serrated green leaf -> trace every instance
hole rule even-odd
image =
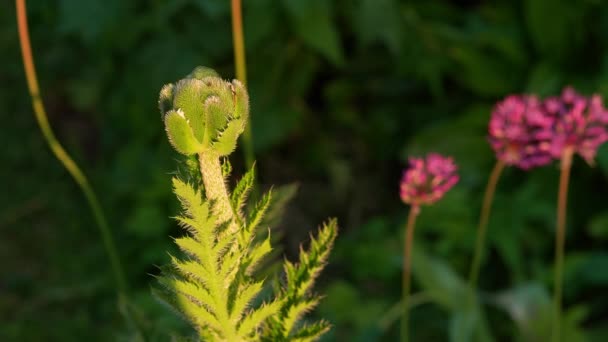
[[[271,202],[272,196],[272,191],[268,191],[258,202],[254,208],[252,209],[247,221],[248,221],[246,226],[242,233],[242,244],[248,244],[255,235],[255,231],[258,226],[262,221],[265,214]]]
[[[239,269],[239,262],[243,256],[237,252],[233,252],[229,251],[222,257],[221,265],[219,270],[219,274],[223,281],[225,287],[228,288]]]
[[[197,321],[196,312],[196,308],[194,304],[190,303],[187,304],[182,307],[180,301],[176,297],[174,293],[163,288],[162,289],[156,288],[152,288],[152,294],[154,298],[174,312],[179,315],[183,317],[186,321],[195,322]]]
[[[201,264],[206,265],[208,264],[208,261],[213,260],[208,245],[200,243],[193,239],[189,237],[175,238],[175,242],[181,250],[192,257],[196,258]]]
[[[281,292],[281,297],[284,303],[281,309],[281,315],[275,318],[271,323],[273,335],[272,340],[278,340],[291,341],[296,340],[311,341],[316,339],[329,328],[314,325],[296,332],[300,337],[290,336],[291,332],[305,313],[316,305],[318,298],[309,296],[310,290],[317,276],[324,266],[337,234],[337,221],[333,219],[321,226],[316,237],[311,237],[311,241],[308,251],[301,249],[298,265],[285,260],[284,265],[286,283]],[[323,325],[320,321],[318,324]]]
[[[233,208],[239,216],[242,216],[242,210],[249,194],[253,187],[255,180],[255,163],[243,176],[239,181],[234,189],[231,195],[231,204]]]
[[[263,285],[262,281],[246,285],[239,289],[234,305],[231,311],[230,318],[232,321],[237,322],[245,315],[247,308],[251,303],[255,297],[259,294],[261,290]]]
[[[270,232],[266,239],[262,242],[250,248],[247,264],[246,274],[252,274],[259,263],[262,259],[272,251],[270,240]]]
[[[250,334],[270,316],[279,313],[282,302],[278,301],[274,301],[263,305],[255,310],[251,313],[247,315],[238,328],[238,333],[243,336],[246,336]]]
[[[205,310],[209,311],[210,314],[213,314],[213,309],[215,305],[215,301],[207,289],[198,286],[192,283],[176,279],[172,277],[158,277],[158,282],[171,292],[180,293],[186,296],[190,301],[199,306],[204,306]]]
[[[228,234],[222,234],[219,238],[212,250],[213,250],[213,254],[216,259],[217,260],[221,259],[224,255],[225,252],[231,249],[236,240],[235,237]]]
[[[283,327],[285,336],[290,336],[292,331],[295,326],[297,321],[314,308],[318,303],[318,298],[308,298],[308,299],[300,301],[289,307],[283,320]]]
[[[337,221],[333,219],[324,224],[318,232],[316,238],[312,237],[308,252],[301,249],[300,253],[299,264],[287,274],[288,288],[288,292],[297,297],[303,297],[312,287],[316,278],[324,266],[333,245],[337,232]]]
[[[153,295],[159,300],[181,315],[187,320],[195,324],[199,324],[202,326],[208,326],[213,329],[217,330],[221,330],[221,326],[215,317],[204,309],[193,303],[184,295],[166,291],[162,291],[153,289]]]
[[[214,282],[217,278],[215,267],[212,265],[210,269],[203,265],[199,263],[191,261],[181,261],[176,258],[172,258],[172,263],[176,268],[181,275],[189,279],[195,280],[199,283],[203,284],[211,288]]]
[[[291,337],[290,341],[306,342],[310,342],[318,340],[321,336],[329,330],[331,326],[328,322],[324,321],[320,321],[309,325],[306,325],[301,328]]]

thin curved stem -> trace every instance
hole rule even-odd
[[[561,330],[562,292],[562,285],[564,254],[565,242],[566,222],[568,187],[573,154],[575,152],[570,148],[566,148],[562,155],[558,195],[557,212],[555,251],[554,289],[553,308],[552,342],[561,342]]]
[[[246,87],[247,83],[246,58],[245,53],[243,29],[241,0],[231,0],[232,31],[233,33],[233,45],[236,74],[236,78],[242,82]],[[247,168],[252,168],[254,161],[254,157],[251,126],[251,118],[243,133],[243,144],[246,164]]]
[[[413,205],[410,209],[407,220],[404,244],[404,252],[402,280],[403,284],[402,303],[403,301],[403,312],[401,328],[401,342],[407,342],[409,339],[409,317],[411,277],[411,252],[413,241],[416,217],[418,216],[420,209],[417,205]]]
[[[65,150],[56,138],[53,132],[47,117],[40,93],[32,54],[27,20],[26,5],[25,0],[16,0],[16,9],[18,25],[19,37],[28,87],[32,100],[32,104],[37,122],[49,147],[57,158],[71,175],[83,193],[88,203],[100,232],[114,275],[116,285],[121,301],[125,298],[127,291],[127,285],[119,257],[112,234],[98,199],[87,178],[78,166]]]
[[[485,191],[479,222],[476,239],[475,249],[469,277],[469,284],[472,290],[476,287],[484,251],[488,223],[494,196],[498,181],[505,165],[502,161],[498,160],[491,172]]]

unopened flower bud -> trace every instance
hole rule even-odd
[[[204,67],[198,67],[185,78],[173,84],[165,85],[161,90],[159,98],[159,108],[163,117],[168,137],[173,147],[182,154],[189,155],[197,153],[210,152],[214,153],[218,156],[224,156],[229,154],[235,149],[239,135],[243,132],[248,119],[249,111],[249,103],[248,94],[242,83],[237,80],[230,82],[221,79],[214,70]]]

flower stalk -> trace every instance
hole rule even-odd
[[[401,327],[401,341],[405,342],[409,341],[409,317],[411,278],[411,251],[413,243],[415,225],[416,219],[420,211],[420,207],[416,205],[410,207],[405,230],[403,263],[402,282],[402,293],[403,313]]]
[[[553,342],[561,342],[561,322],[562,300],[562,285],[564,257],[566,226],[567,200],[569,180],[573,154],[574,150],[570,147],[564,150],[561,161],[557,209],[556,237],[555,242],[555,257],[553,311],[552,338]]]
[[[219,157],[214,153],[210,151],[198,153],[201,175],[206,196],[209,200],[214,202],[214,210],[216,213],[218,221],[221,223],[229,222],[229,231],[235,234],[238,230],[238,226],[234,219],[234,213],[230,201],[230,199],[223,174]]]
[[[494,196],[498,181],[506,164],[502,160],[497,160],[492,170],[485,190],[476,238],[475,250],[469,277],[469,284],[472,290],[474,289],[477,283],[482,260],[485,247],[485,243],[488,223]]]
[[[242,9],[241,0],[231,0],[231,13],[232,21],[233,43],[234,56],[236,73],[236,78],[245,85],[247,84],[246,55],[245,52],[242,16]],[[247,168],[253,167],[254,157],[251,126],[249,123],[245,128],[242,139],[243,143],[246,164]]]

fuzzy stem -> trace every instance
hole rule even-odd
[[[498,181],[505,165],[502,161],[498,160],[491,172],[485,191],[477,232],[474,256],[471,267],[469,278],[469,284],[472,290],[476,287],[484,251],[486,232],[494,196]]]
[[[561,342],[561,335],[560,331],[562,304],[562,280],[566,226],[567,200],[569,180],[573,154],[574,152],[572,148],[566,148],[562,155],[558,195],[555,249],[554,291],[553,306],[552,342]]]
[[[403,281],[403,294],[402,292],[403,300],[403,314],[401,328],[401,342],[407,342],[409,339],[409,302],[411,282],[411,250],[413,242],[415,224],[416,218],[420,210],[419,206],[413,205],[411,207],[408,215],[406,229],[404,243],[403,276],[402,283]]]
[[[233,35],[233,46],[236,71],[236,78],[242,82],[246,87],[247,83],[246,61],[245,52],[242,18],[242,11],[241,0],[231,0],[232,29]],[[251,126],[251,118],[243,133],[243,144],[246,164],[247,168],[252,168],[254,161],[254,157]]]
[[[223,175],[219,157],[214,153],[210,151],[206,151],[198,154],[202,179],[206,196],[208,200],[214,203],[214,212],[217,216],[218,223],[230,222],[227,232],[235,235],[239,228],[234,219],[234,214],[225,180]],[[218,307],[216,312],[218,320],[223,328],[224,338],[227,341],[236,341],[237,333],[234,324],[230,321],[227,307]],[[211,291],[221,298],[217,303],[228,303],[227,289],[223,288],[222,279],[218,279],[216,283],[212,285]]]
[[[56,138],[53,132],[47,117],[40,93],[31,48],[28,26],[25,0],[16,0],[16,8],[20,43],[27,82],[36,119],[46,141],[55,156],[70,174],[80,188],[84,195],[93,214],[96,223],[100,231],[106,252],[109,258],[120,300],[126,300],[127,285],[119,257],[112,234],[98,199],[87,178],[78,166],[65,150]]]
[[[208,151],[199,153],[199,161],[201,174],[207,199],[214,202],[214,210],[220,223],[229,222],[230,220],[230,232],[235,234],[238,230],[238,227],[233,219],[234,215],[224,177],[222,171],[219,157],[215,153]]]

